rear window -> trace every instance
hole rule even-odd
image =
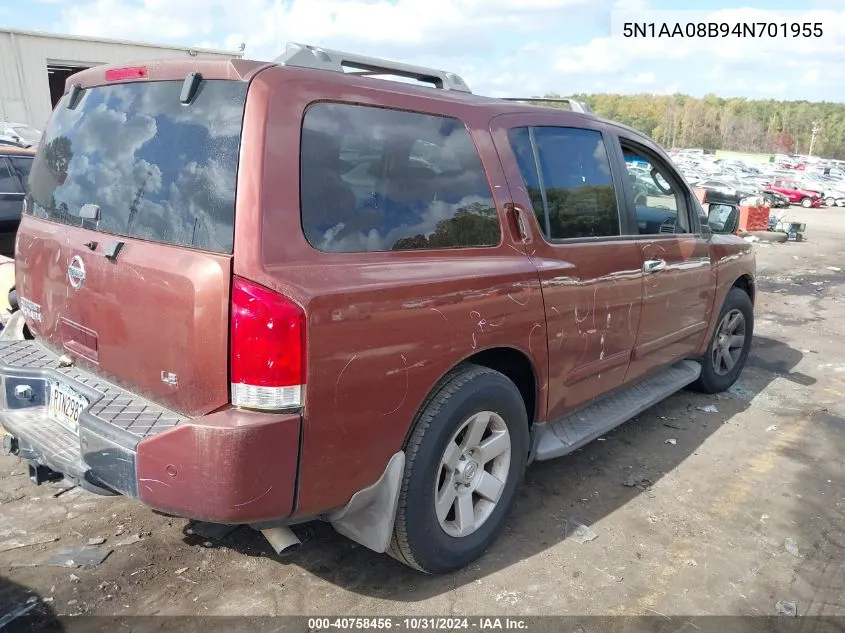
[[[236,169],[247,84],[228,80],[203,80],[194,100],[187,106],[180,104],[182,81],[140,82],[85,89],[73,110],[67,109],[67,95],[63,97],[52,116],[31,171],[29,183],[31,202],[27,212],[45,219],[117,235],[231,254],[233,245]],[[80,219],[79,210],[87,203],[100,206],[100,221]]]
[[[500,242],[500,226],[490,187],[476,149],[464,125],[456,119],[365,106],[321,103],[309,108],[304,118],[301,151],[301,203],[303,228],[308,241],[319,250],[331,252],[356,252],[494,246]]]

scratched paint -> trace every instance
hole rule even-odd
[[[342,376],[348,368],[357,357],[359,355],[354,354],[349,360],[343,368],[339,374],[336,382],[335,389],[335,407],[339,406],[338,405],[339,393],[339,388]]]
[[[534,324],[529,333],[528,338],[528,344],[529,352],[532,352],[532,337],[536,331],[537,330],[542,328],[543,327],[539,324]]]
[[[383,414],[382,417],[391,415],[399,411],[406,402],[410,386],[408,368],[407,359],[404,355],[400,355],[403,363],[403,369],[401,370],[405,378],[405,386],[401,401],[399,403],[395,408]],[[388,372],[388,377],[396,372]]]

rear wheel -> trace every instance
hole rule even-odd
[[[812,201],[809,197],[805,197],[801,199],[800,203],[802,207],[806,208],[810,208],[812,205]]]
[[[717,325],[705,355],[699,361],[703,369],[699,378],[692,387],[706,393],[717,393],[727,390],[738,378],[745,364],[750,348],[753,334],[754,318],[752,302],[748,294],[740,288],[735,287],[730,290],[719,315]]]
[[[426,573],[441,574],[460,569],[480,557],[499,535],[524,473],[528,449],[528,423],[525,405],[517,387],[504,375],[489,368],[465,364],[444,379],[420,415],[406,449],[406,466],[389,554],[399,561]]]
[[[826,206],[831,207],[835,206],[836,200],[835,202],[835,198],[831,197],[826,197],[825,202]]]

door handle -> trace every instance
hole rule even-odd
[[[667,264],[665,260],[661,259],[655,259],[651,260],[646,260],[643,265],[643,271],[646,273],[653,273],[665,269]]]

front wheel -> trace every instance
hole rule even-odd
[[[809,197],[805,197],[801,199],[800,203],[802,207],[806,208],[810,208],[812,205],[812,201]]]
[[[462,568],[481,556],[500,534],[525,470],[528,450],[528,422],[525,404],[517,387],[504,375],[489,368],[465,364],[447,376],[430,399],[419,417],[406,449],[406,465],[389,554],[399,561],[426,573],[443,574]]]
[[[740,288],[734,287],[729,291],[718,318],[717,325],[705,355],[699,359],[702,369],[700,377],[693,385],[696,390],[711,394],[725,391],[733,385],[740,375],[747,359],[753,335],[754,318],[752,302],[748,294]]]
[[[830,207],[834,207],[836,202],[835,198],[831,197],[826,197],[825,202],[826,206]]]

